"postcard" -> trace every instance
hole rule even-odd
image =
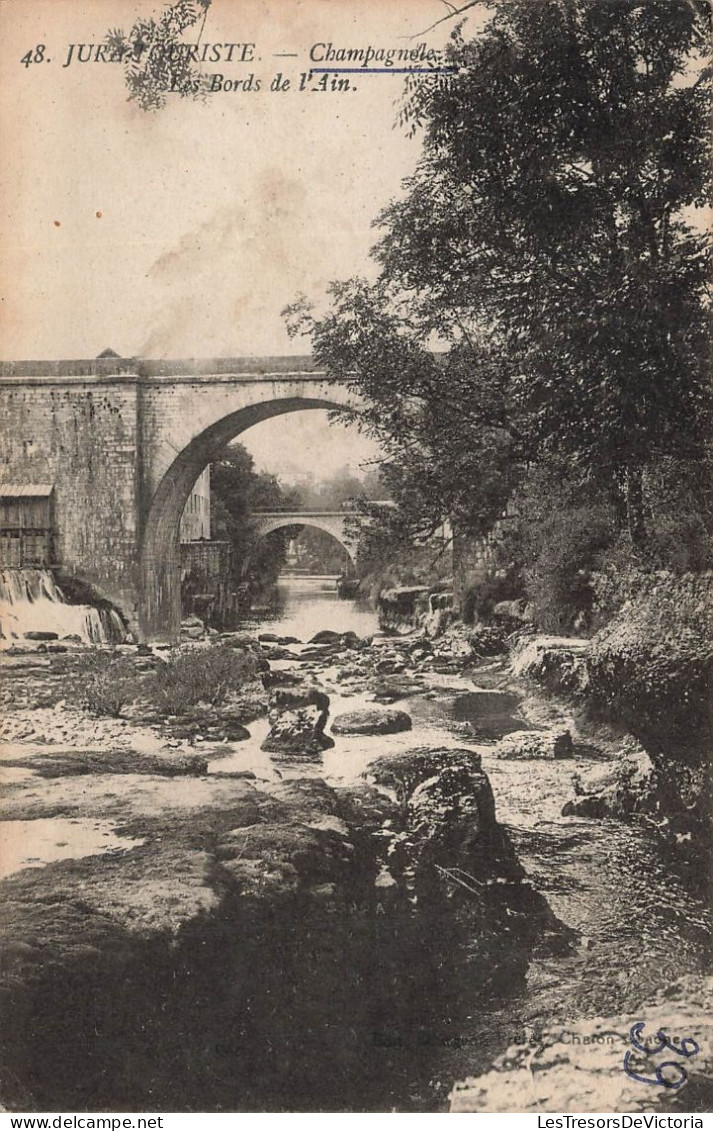
[[[0,464],[0,862],[3,1109],[14,1119],[49,1112],[48,1127],[154,1127],[226,1113],[513,1113],[540,1127],[701,1128],[713,1094],[713,978],[710,905],[713,574],[713,396],[710,379],[710,5],[693,0],[0,0],[1,259]]]

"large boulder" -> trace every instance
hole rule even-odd
[[[641,576],[637,593],[591,641],[587,662],[590,695],[619,721],[624,723],[654,757],[669,761],[674,750],[676,760],[694,765],[708,760],[713,740],[713,572],[676,577],[665,573]]]
[[[329,711],[329,697],[317,687],[299,688],[276,688],[271,692],[268,709],[268,717],[271,729],[261,748],[265,751],[297,756],[314,756],[334,745],[333,740],[323,734]]]
[[[572,757],[574,752],[571,734],[567,729],[554,729],[545,731],[515,731],[505,736],[496,743],[492,752],[503,759],[548,760]]]
[[[337,631],[325,629],[319,631],[310,638],[309,643],[312,644],[332,644],[339,643],[342,635]]]
[[[442,770],[456,766],[465,767],[471,775],[479,774],[482,768],[481,755],[476,751],[465,748],[432,747],[421,747],[384,756],[372,762],[365,774],[368,780],[394,793],[400,802],[406,802],[417,787],[423,782],[439,774]]]
[[[523,625],[531,624],[533,620],[533,607],[524,597],[496,602],[490,614],[494,621],[499,622],[512,631]]]
[[[525,638],[520,646],[514,650],[512,665],[512,675],[530,680],[553,694],[579,695],[587,690],[588,682],[587,659],[590,642],[586,639],[545,636]]]
[[[500,624],[486,625],[482,624],[475,626],[470,635],[470,644],[473,654],[479,658],[501,655],[508,651],[509,625]]]
[[[651,756],[654,767],[647,807],[666,836],[673,835],[688,851],[709,843],[713,824],[713,621],[713,571],[703,573],[678,576],[668,573],[640,574],[630,600],[592,640],[587,658],[588,694],[597,711],[625,726]]]
[[[364,735],[379,735],[390,734],[411,729],[412,723],[411,717],[404,711],[391,708],[371,708],[342,714],[335,718],[331,729],[334,734],[351,735],[355,734]]]
[[[573,796],[562,808],[562,816],[580,816],[592,818],[612,817],[620,819],[635,814],[655,815],[658,811],[661,820],[661,785],[650,756],[629,737],[618,751],[615,759],[586,769],[573,775]]]
[[[506,831],[497,823],[493,793],[477,752],[466,748],[424,747],[377,758],[364,773],[368,780],[395,795],[399,810],[392,823],[392,836],[383,859],[390,872],[424,915],[431,915],[435,926],[447,906],[465,928],[464,938],[481,960],[488,954],[487,963],[497,967],[505,936],[519,935],[523,943],[542,927],[550,915],[543,901],[524,882],[525,875]]]
[[[494,799],[488,778],[482,770],[477,771],[455,761],[418,785],[407,802],[410,840],[416,845],[417,864],[424,882],[434,881],[441,884],[443,877],[466,890],[473,885],[477,887],[495,879],[518,881],[525,875],[508,837],[496,820]]]

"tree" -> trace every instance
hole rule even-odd
[[[233,548],[236,581],[244,580],[245,567],[249,562],[248,579],[255,585],[274,583],[284,563],[285,541],[279,531],[269,539],[256,539],[250,520],[251,513],[257,509],[280,510],[294,510],[300,508],[299,494],[293,489],[285,491],[274,475],[256,472],[252,456],[242,444],[235,443],[227,447],[220,458],[211,464],[211,505],[213,538],[229,541]]]
[[[372,286],[357,279],[331,285],[332,309],[324,318],[316,319],[303,298],[285,311],[291,333],[309,332],[316,361],[337,379],[352,384],[364,400],[362,408],[348,418],[378,439],[385,453],[380,472],[384,495],[399,504],[395,510],[382,510],[365,501],[360,509],[374,517],[380,516],[399,544],[409,538],[421,543],[430,539],[446,519],[483,533],[502,511],[518,474],[516,455],[523,441],[506,409],[508,366],[481,342],[454,342],[450,350],[436,355],[425,346],[432,327],[423,325],[417,312],[402,310],[386,278]]]
[[[316,320],[304,306],[292,308],[293,325],[310,329],[317,360],[337,376],[346,373],[375,406],[366,424],[391,440],[390,455],[404,482],[414,483],[425,515],[446,507],[473,529],[490,520],[526,465],[564,460],[577,481],[604,487],[622,501],[631,540],[645,539],[644,472],[657,461],[705,461],[713,420],[709,371],[708,239],[695,214],[710,201],[709,72],[702,68],[710,37],[710,7],[687,0],[491,0],[489,21],[478,35],[467,41],[462,23],[455,28],[444,61],[458,73],[410,83],[400,118],[407,129],[423,129],[423,155],[401,198],[376,219],[382,234],[374,252],[382,273],[373,287],[356,280],[332,288],[333,310]],[[445,350],[439,358],[427,351],[435,336]]]

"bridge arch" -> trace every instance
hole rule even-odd
[[[226,395],[225,380],[217,388],[200,388],[201,382],[192,382],[195,396],[186,398],[178,427],[168,429],[151,463],[153,493],[148,505],[141,539],[139,628],[141,639],[175,641],[179,636],[181,611],[179,531],[180,519],[194,483],[206,466],[216,459],[229,442],[254,425],[275,416],[308,409],[334,410],[359,408],[357,398],[345,387],[326,380],[318,374],[308,376],[231,382]],[[166,458],[166,448],[174,458]]]
[[[356,567],[355,553],[345,535],[347,512],[312,512],[303,511],[299,512],[255,512],[252,516],[252,524],[259,541],[278,530],[293,527],[311,527],[327,533],[345,550],[352,567]],[[248,572],[251,554],[247,555],[244,573]]]

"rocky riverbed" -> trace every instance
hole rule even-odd
[[[705,908],[661,850],[655,865],[666,877],[666,897],[642,901],[634,869],[652,866],[650,832],[561,810],[576,797],[576,774],[601,772],[634,740],[608,731],[601,742],[556,701],[524,694],[504,655],[481,655],[468,631],[457,627],[435,641],[417,632],[399,638],[323,632],[305,643],[276,632],[252,638],[237,633],[189,646],[194,650],[229,647],[251,657],[253,675],[219,706],[197,705],[175,715],[158,714],[139,698],[117,718],[96,718],[63,696],[79,651],[57,654],[19,648],[3,656],[2,762],[6,785],[1,814],[5,840],[2,996],[16,1023],[4,1054],[5,1104],[13,1109],[282,1110],[439,1110],[458,1080],[484,1073],[523,1033],[559,1021],[585,1027],[614,1012],[631,1018],[651,994],[651,961],[664,981],[705,972],[710,934]],[[169,653],[119,649],[140,676],[165,663]]]

